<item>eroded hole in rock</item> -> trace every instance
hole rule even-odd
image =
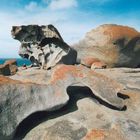
[[[63,107],[62,108],[55,111],[42,111],[36,112],[30,115],[21,122],[18,126],[15,132],[13,140],[19,140],[23,139],[28,132],[35,127],[41,123],[50,120],[48,119],[53,119],[75,111],[78,110],[77,104],[76,104],[78,100],[88,97],[93,99],[93,101],[97,102],[97,101],[101,104],[107,107],[112,109],[121,111],[126,109],[125,107],[122,109],[121,110],[116,107],[113,106],[107,103],[98,97],[94,95],[90,88],[89,87],[75,86],[70,86],[67,88],[67,92],[70,98],[67,104]]]

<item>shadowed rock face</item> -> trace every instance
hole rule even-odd
[[[57,38],[62,41],[63,41],[62,37],[61,36],[57,30],[53,25],[42,26],[34,25],[29,25],[25,26],[13,26],[11,32],[11,33],[13,37],[13,38],[19,40],[22,44],[23,42],[26,43],[41,43],[42,40],[46,38]]]
[[[29,25],[25,26],[13,26],[11,33],[13,38],[19,40],[21,43],[21,45],[19,50],[19,54],[21,57],[29,59],[33,64],[33,65],[42,66],[42,68],[46,68],[47,69],[52,67],[59,63],[66,64],[71,65],[69,64],[74,64],[76,63],[77,53],[74,49],[70,48],[63,40],[57,29],[52,25],[43,26],[33,25]]]
[[[98,59],[103,62],[107,64],[108,67],[137,67],[140,63],[140,33],[134,29],[129,27],[117,25],[107,24],[106,25],[102,25],[92,30],[86,34],[85,38],[78,43],[74,46],[77,50],[80,58],[91,57]]]

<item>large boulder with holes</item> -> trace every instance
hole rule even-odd
[[[74,49],[70,48],[70,46],[69,45],[65,43],[57,29],[52,25],[43,26],[33,25],[28,25],[26,26],[13,26],[11,33],[12,33],[13,38],[18,40],[22,43],[21,44],[19,51],[19,54],[21,57],[29,59],[35,65],[44,67],[47,69],[52,67],[59,63],[64,64],[68,64],[68,65],[76,63],[77,53]]]
[[[16,73],[18,69],[16,60],[7,60],[4,64],[0,65],[0,75],[2,75],[7,76],[16,74]]]
[[[93,60],[97,59],[98,61],[96,62],[99,62],[99,60],[104,63],[107,64],[108,67],[138,67],[140,64],[140,33],[133,28],[125,26],[110,24],[106,24],[100,26],[95,29],[92,30],[86,34],[85,38],[78,43],[74,45],[75,49],[77,49],[79,57],[79,58],[84,59],[88,57],[88,60],[90,57],[90,61],[94,58]],[[81,63],[84,63],[85,65],[85,61]]]

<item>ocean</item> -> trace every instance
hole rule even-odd
[[[16,58],[0,58],[0,64],[5,64],[3,63],[7,60],[14,59],[16,59],[17,63],[17,66],[22,66],[24,64],[28,65],[27,66],[31,64],[31,62],[30,61],[26,59]]]

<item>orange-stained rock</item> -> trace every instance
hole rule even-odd
[[[87,133],[84,139],[82,140],[127,140],[125,138],[120,131],[113,128],[109,130],[98,129],[94,129]]]
[[[64,84],[62,84],[65,88],[71,85],[77,84],[78,83],[81,85],[89,87],[97,97],[99,97],[116,107],[120,109],[122,109],[125,107],[121,99],[117,97],[117,93],[119,92],[123,93],[123,91],[124,87],[120,84],[109,78],[101,74],[95,72],[81,65],[82,66],[64,65],[58,65],[58,66],[54,68],[51,79],[51,84],[56,85],[58,81],[62,81],[60,82]],[[105,85],[107,86],[104,86]]]
[[[17,64],[16,60],[12,59],[10,60],[8,60],[3,64],[8,65],[17,65]]]
[[[86,134],[85,139],[86,140],[103,140],[105,136],[105,131],[103,130],[98,130],[94,129],[92,130]]]
[[[13,80],[7,77],[3,76],[0,75],[0,84],[13,83],[18,83],[19,82],[20,84],[20,81]]]
[[[15,102],[16,98],[19,102],[19,97],[22,96],[22,101],[27,100],[22,106],[20,104],[16,104],[20,106],[20,111],[23,107],[24,112],[20,117],[24,114],[28,116],[32,111],[36,111],[41,108],[43,111],[36,112],[35,116],[30,115],[30,119],[36,122],[34,118],[38,117],[40,122],[41,117],[39,116],[44,116],[43,121],[36,126],[33,125],[34,129],[28,131],[24,137],[25,140],[39,140],[37,139],[44,140],[48,139],[51,140],[63,140],[76,140],[80,139],[93,140],[139,140],[140,134],[140,119],[139,115],[140,109],[140,89],[139,85],[140,81],[140,69],[117,68],[105,69],[96,69],[93,71],[83,66],[75,66],[59,65],[52,70],[52,77],[47,77],[48,71],[40,70],[33,68],[22,71],[20,71],[15,75],[10,77],[20,80],[20,78],[25,81],[29,79],[33,82],[39,84],[33,84],[31,89],[25,84],[24,84],[26,88],[24,89],[18,86],[19,91],[21,91],[20,96],[15,96],[10,104]],[[127,109],[123,111],[119,111],[108,107],[103,104],[101,105],[92,95],[94,94],[100,96],[100,98],[104,100],[106,96],[107,100],[111,97],[114,103],[120,97],[114,98],[118,90],[115,89],[121,88],[119,82],[125,86],[125,89],[120,92],[129,96],[129,99],[122,101],[127,107]],[[43,107],[56,105],[57,102],[60,108],[58,111],[54,110],[58,107],[49,109],[52,113],[45,112]],[[21,123],[24,124],[25,128],[30,127],[31,124]],[[48,78],[52,78],[50,83],[47,82]],[[18,106],[17,108],[11,111],[18,110]],[[12,91],[11,95],[15,95]],[[28,89],[27,92],[23,90]],[[79,83],[76,86],[75,83]],[[25,92],[27,94],[22,94]],[[10,116],[14,114],[12,113]]]
[[[91,57],[99,59],[102,62],[106,63],[108,67],[137,67],[140,63],[140,58],[139,60],[140,52],[140,33],[134,29],[130,27],[112,24],[107,24],[99,26],[95,29],[92,30],[86,34],[85,38],[78,43],[74,46],[77,50],[79,54],[79,58]]]
[[[91,66],[91,68],[92,70],[97,69],[103,69],[107,67],[107,66],[104,62],[98,61],[100,62],[94,62]]]
[[[16,75],[10,77],[17,80],[24,81],[31,80],[32,84],[23,83],[19,84],[8,82],[9,83],[0,84],[0,100],[2,100],[2,111],[0,117],[2,123],[0,131],[3,134],[9,135],[7,129],[10,130],[12,125],[14,130],[16,129],[24,135],[24,140],[47,140],[45,139],[54,140],[76,140],[80,139],[99,140],[139,140],[140,134],[140,119],[139,114],[140,110],[139,105],[140,107],[140,69],[117,68],[105,69],[96,69],[93,71],[82,65],[75,66],[67,65],[59,65],[50,71],[40,70],[33,68],[21,71],[19,70]],[[105,104],[109,102],[112,106],[115,102],[117,106],[122,107],[122,105],[126,105],[127,109],[119,111],[114,108]],[[105,102],[99,102],[101,101],[93,95],[97,96]],[[17,127],[20,122],[22,127]],[[26,128],[25,132],[21,129],[25,127]],[[117,94],[119,91],[123,95]],[[1,117],[5,115],[9,117]],[[35,121],[35,125],[31,123]],[[30,130],[31,127],[35,129]],[[22,122],[23,118],[26,119]],[[6,118],[6,121],[2,120]]]
[[[96,58],[88,57],[84,58],[81,59],[81,64],[82,64],[88,67],[91,67],[92,64],[96,62],[99,62],[100,60]]]
[[[75,77],[79,77],[82,78],[84,74],[83,72],[82,74],[82,67],[77,67],[73,65],[60,65],[56,66],[53,72],[51,80],[53,81],[51,82],[54,82],[58,80],[62,80],[68,78],[67,75],[68,74],[70,74]]]
[[[2,65],[0,65],[0,75],[6,75],[4,76],[13,75],[17,72],[18,68],[17,65],[16,60],[8,60]]]

